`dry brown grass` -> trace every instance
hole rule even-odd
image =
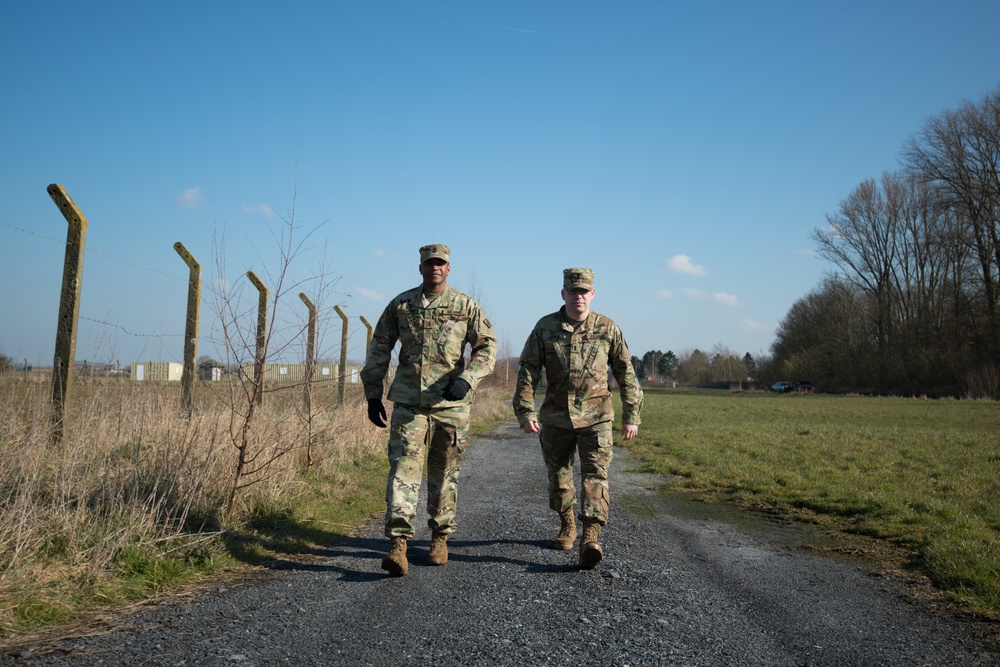
[[[54,446],[49,439],[49,386],[8,376],[0,382],[0,450],[4,463],[0,471],[0,637],[26,625],[57,622],[71,616],[74,605],[105,599],[114,602],[129,598],[129,592],[110,582],[130,567],[129,554],[164,555],[191,545],[220,530],[219,509],[232,488],[235,453],[231,429],[239,424],[232,416],[240,410],[240,391],[223,383],[196,385],[196,406],[191,420],[181,418],[179,386],[106,380],[80,383],[71,392],[63,442]],[[252,431],[257,471],[240,491],[234,525],[263,508],[301,493],[318,477],[350,490],[350,462],[382,455],[386,434],[368,426],[359,389],[352,387],[342,409],[336,409],[336,387],[320,386],[313,391],[311,426],[302,413],[302,388],[284,388],[268,393]],[[306,445],[311,433],[314,462],[308,478],[304,473]],[[147,579],[139,588],[156,589],[157,583]]]
[[[477,388],[472,407],[473,427],[477,429],[485,428],[498,421],[514,419],[513,410],[511,403],[516,383],[517,369],[516,365],[507,366],[505,362],[498,362],[494,372],[482,381]]]

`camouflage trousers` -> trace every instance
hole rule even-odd
[[[601,525],[605,525],[608,518],[610,498],[608,480],[608,470],[612,459],[613,423],[608,421],[577,429],[559,428],[542,424],[540,435],[541,448],[548,474],[549,507],[558,512],[568,509],[573,509],[576,503],[576,491],[573,477],[574,455],[579,452],[583,496],[581,518],[594,519]]]
[[[435,532],[453,533],[456,529],[457,488],[461,462],[466,449],[470,411],[469,405],[441,408],[423,408],[396,403],[393,408],[388,453],[390,468],[386,491],[385,535],[391,537],[399,536],[412,537],[414,533],[413,521],[415,517],[425,458],[427,459],[427,509],[429,516],[428,525]]]

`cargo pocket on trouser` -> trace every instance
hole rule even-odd
[[[428,525],[434,531],[452,532],[458,528],[455,516],[457,509],[458,481],[467,441],[467,422],[459,414],[456,426],[453,414],[444,414],[446,421],[433,418],[428,461]],[[445,411],[451,413],[454,409],[450,408]]]
[[[580,452],[582,484],[584,492],[583,514],[584,518],[595,519],[603,525],[607,520],[609,511],[610,499],[608,476],[612,453],[612,422],[602,422],[588,429],[586,435],[581,435],[579,448]]]
[[[576,489],[573,478],[574,472],[575,449],[576,438],[574,430],[542,425],[539,437],[544,462],[547,469],[549,508],[558,512],[574,508],[576,501]]]
[[[607,480],[599,480],[594,478],[584,479],[583,485],[584,489],[583,517],[596,520],[603,526],[607,521],[609,512],[610,498],[609,490]]]

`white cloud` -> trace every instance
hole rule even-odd
[[[744,319],[740,324],[740,329],[749,332],[758,332],[765,331],[769,328],[762,323],[751,319]]]
[[[398,259],[398,252],[394,250],[386,250],[382,248],[378,248],[373,251],[373,256],[381,259],[394,260]]]
[[[801,248],[795,251],[795,254],[804,255],[812,257],[818,257],[818,253],[815,249]]]
[[[359,286],[356,290],[358,295],[365,298],[375,300],[380,302],[385,300],[384,296],[378,292],[373,290],[367,289]]]
[[[186,189],[175,198],[175,204],[182,207],[189,208],[195,208],[204,200],[204,196],[199,186],[195,186]]]
[[[683,293],[690,298],[695,299],[701,299],[705,297],[705,293],[703,291],[691,288],[686,288]]]
[[[736,296],[723,292],[716,292],[712,294],[713,300],[721,304],[733,307],[737,307],[741,305],[739,300]]]
[[[704,276],[707,272],[704,266],[693,263],[690,257],[684,254],[679,254],[666,261],[665,266],[675,272],[688,274],[694,276]]]
[[[248,214],[259,215],[266,218],[271,218],[275,216],[276,212],[270,205],[264,204],[260,204],[258,205],[243,205],[242,210]]]
[[[673,293],[669,290],[665,289],[661,289],[656,292],[655,297],[658,299],[669,299],[673,297]]]

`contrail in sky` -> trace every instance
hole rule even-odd
[[[537,31],[533,30],[523,29],[512,27],[497,25],[491,25],[490,27],[506,30],[520,32],[524,33],[537,34]]]

